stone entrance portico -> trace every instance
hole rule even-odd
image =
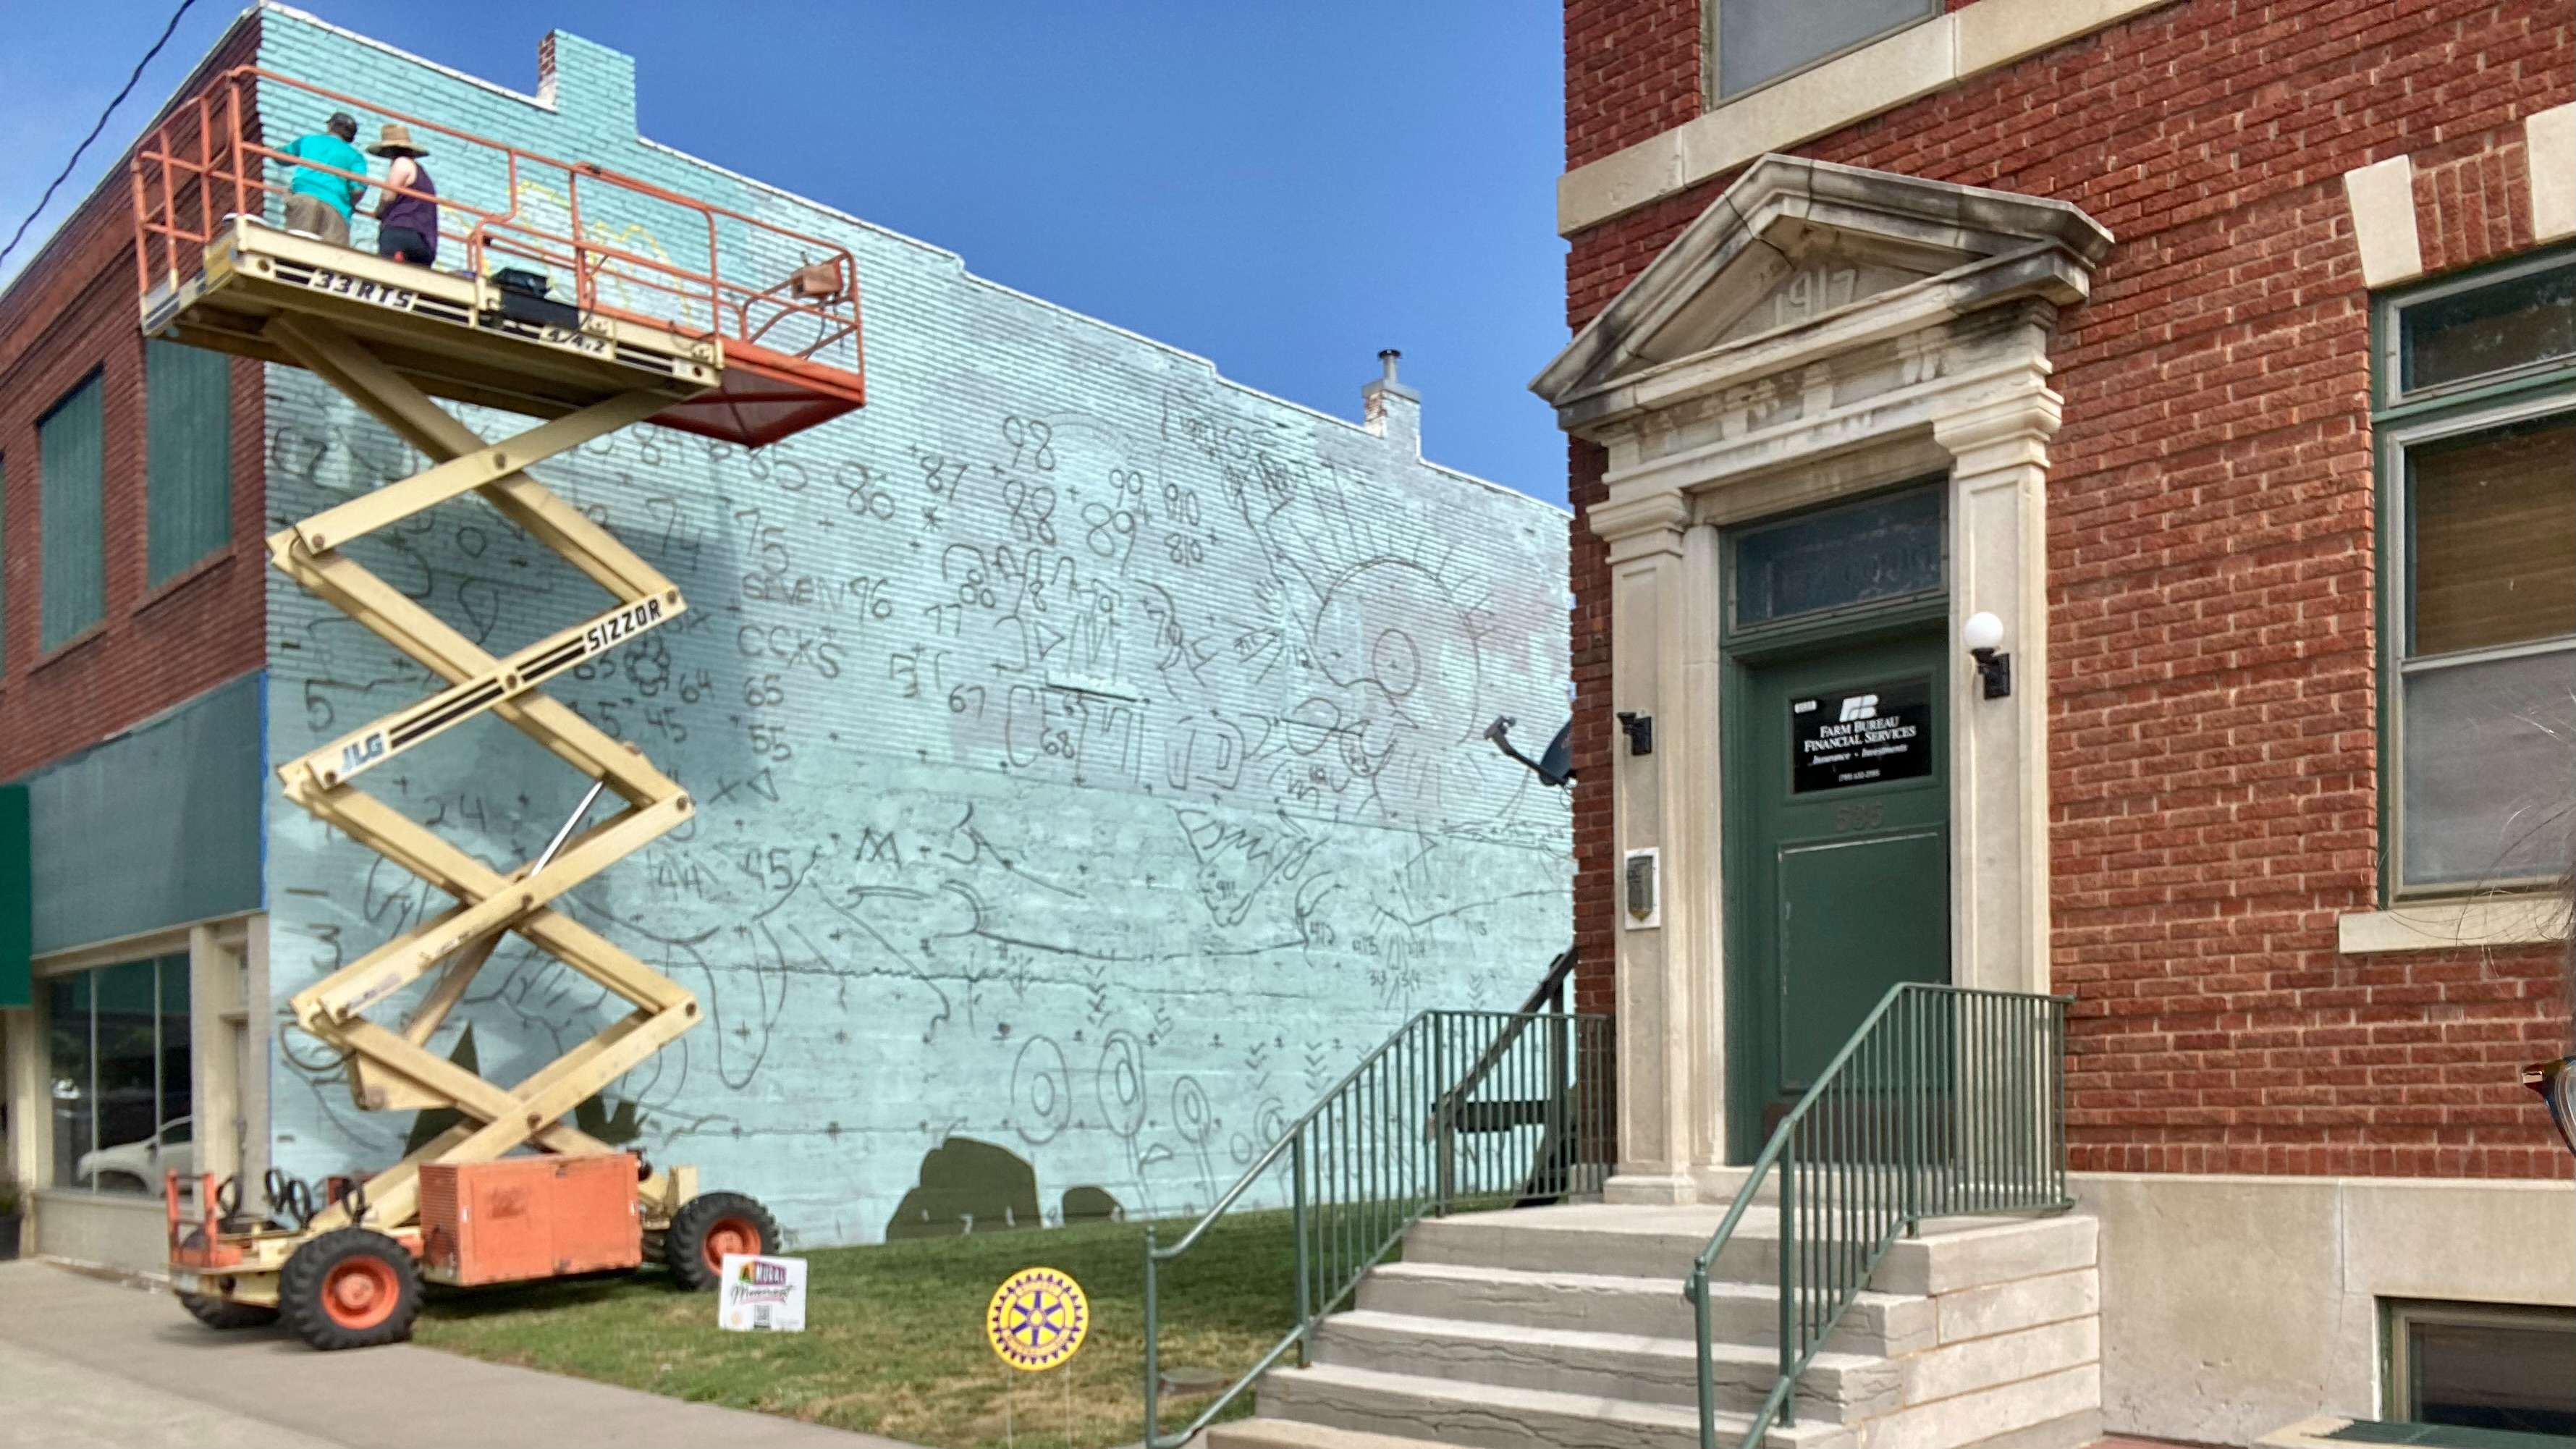
[[[1612,709],[1653,719],[1652,754],[1612,741],[1615,853],[1654,852],[1658,902],[1651,918],[1623,920],[1616,956],[1621,1161],[1611,1200],[1676,1203],[1716,1199],[1736,1183],[1726,1164],[1727,1093],[1720,811],[1720,529],[1926,476],[1945,476],[1950,631],[1981,611],[2000,619],[2015,688],[2007,698],[1986,699],[1973,669],[1950,670],[1951,972],[1957,985],[2026,992],[2048,989],[2046,470],[2061,400],[2047,385],[2058,310],[2082,302],[2112,236],[2078,208],[2059,202],[1771,154],[1758,159],[1534,381],[1567,430],[1608,450],[1608,495],[1587,517],[1610,550]]]

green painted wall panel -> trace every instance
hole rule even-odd
[[[102,619],[106,608],[103,500],[104,423],[102,379],[95,373],[48,412],[40,424],[40,633],[42,650],[54,649]]]
[[[149,584],[156,586],[222,548],[229,538],[231,502],[230,475],[229,356],[207,350],[155,340],[147,344],[146,377]]]
[[[0,786],[0,1009],[31,1005],[31,891],[28,792],[23,786]]]
[[[259,907],[262,897],[263,832],[262,705],[264,677],[253,673],[231,681],[100,745],[32,772],[23,779],[32,845],[32,951],[43,954]]]

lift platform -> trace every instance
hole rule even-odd
[[[693,1168],[657,1169],[571,1126],[572,1111],[699,1020],[695,996],[560,910],[553,902],[688,819],[693,803],[673,779],[542,691],[547,679],[677,618],[688,606],[672,582],[526,471],[616,429],[644,422],[759,448],[865,403],[855,262],[843,247],[588,164],[563,162],[246,66],[178,105],[137,151],[132,178],[143,330],[147,335],[311,370],[433,461],[428,469],[294,523],[267,540],[274,566],[446,682],[443,689],[278,767],[285,798],[453,898],[455,904],[297,994],[290,1003],[299,1026],[342,1054],[355,1104],[377,1111],[453,1110],[461,1121],[398,1163],[312,1187],[272,1172],[255,1198],[237,1181],[164,1182],[173,1275],[192,1314],[218,1328],[283,1318],[316,1348],[360,1347],[406,1336],[424,1279],[464,1284],[630,1268],[656,1256],[688,1287],[711,1287],[723,1254],[774,1248],[778,1232],[766,1209],[740,1194],[698,1192]],[[595,618],[497,657],[353,560],[350,542],[471,492],[607,591],[611,605]],[[488,714],[513,726],[592,782],[589,797],[542,854],[510,870],[495,869],[360,788],[364,774],[439,735]],[[440,187],[440,267],[420,267],[282,228],[284,191],[301,162],[262,139],[315,131],[334,109],[426,137]],[[608,992],[628,1009],[595,1035],[513,1086],[487,1082],[429,1047],[502,936],[512,932]],[[506,439],[481,438],[437,400],[477,404],[539,420]],[[409,1012],[395,1025],[367,1014],[407,995]],[[623,807],[589,824],[603,792]]]

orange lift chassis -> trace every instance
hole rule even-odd
[[[274,566],[443,680],[446,687],[278,768],[285,798],[452,897],[456,903],[292,997],[296,1023],[342,1055],[356,1105],[370,1111],[454,1110],[459,1124],[365,1180],[334,1179],[324,1197],[271,1173],[265,1210],[244,1215],[241,1183],[165,1181],[172,1275],[191,1313],[217,1328],[283,1319],[316,1348],[362,1347],[407,1336],[424,1280],[469,1284],[628,1268],[657,1257],[688,1287],[711,1286],[722,1254],[776,1247],[775,1222],[748,1196],[697,1192],[694,1168],[652,1169],[570,1125],[572,1110],[698,1022],[694,995],[554,907],[555,900],[686,820],[693,804],[677,783],[541,689],[551,676],[673,620],[688,607],[673,583],[526,471],[622,426],[645,421],[760,447],[864,403],[855,267],[846,249],[586,164],[559,162],[247,67],[180,103],[138,150],[132,173],[144,331],[149,335],[309,369],[433,461],[434,466],[292,524],[267,540]],[[351,541],[472,492],[605,590],[612,603],[595,618],[497,658],[348,556]],[[339,108],[433,136],[450,177],[506,177],[507,196],[487,205],[453,182],[439,199],[444,271],[383,259],[275,226],[292,161],[261,141]],[[589,797],[543,854],[500,872],[359,788],[369,770],[485,714],[507,722],[593,782]],[[626,1003],[627,1013],[538,1071],[505,1088],[460,1067],[428,1046],[504,933],[514,933]],[[595,216],[681,218],[703,253],[645,255],[582,225],[584,207]],[[539,418],[516,436],[487,442],[438,403],[444,397]],[[391,1026],[366,1014],[409,991],[408,1013]],[[591,804],[605,791],[624,807],[590,825]]]

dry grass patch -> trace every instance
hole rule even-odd
[[[621,1279],[437,1295],[419,1321],[416,1341],[448,1351],[705,1402],[787,1416],[948,1449],[1017,1445],[1107,1449],[1142,1439],[1142,1227],[1112,1224],[810,1252],[807,1331],[798,1335],[728,1333],[716,1329],[714,1296],[681,1294],[656,1270]],[[1164,1363],[1239,1373],[1293,1323],[1290,1234],[1285,1213],[1230,1216],[1165,1277],[1161,1301]],[[1067,1272],[1085,1288],[1094,1319],[1085,1347],[1067,1369],[1022,1375],[1002,1364],[985,1344],[982,1315],[996,1286],[1013,1271],[1038,1264]],[[1166,1407],[1166,1428],[1183,1424],[1204,1400]]]

